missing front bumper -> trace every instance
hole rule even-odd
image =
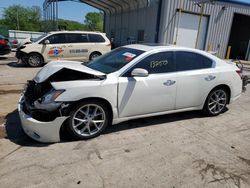
[[[60,129],[62,125],[67,118],[66,116],[58,117],[52,121],[46,122],[39,121],[35,119],[29,115],[25,113],[22,109],[22,96],[19,101],[18,108],[20,118],[24,132],[30,137],[35,140],[41,142],[45,143],[49,143],[60,142]]]

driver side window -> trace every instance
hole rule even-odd
[[[60,44],[67,43],[67,41],[65,35],[66,34],[56,34],[48,36],[46,39],[44,39],[44,41],[47,40],[51,41],[50,42],[50,44]]]
[[[172,52],[160,52],[151,55],[145,58],[135,65],[128,71],[122,76],[125,77],[131,77],[131,72],[136,68],[141,68],[147,70],[149,74],[153,74],[166,73],[173,72],[177,69],[176,68],[174,60],[174,53]]]

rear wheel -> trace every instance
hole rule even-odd
[[[70,113],[70,117],[68,120],[68,129],[71,135],[76,139],[87,139],[95,137],[100,135],[107,126],[109,122],[110,114],[110,113],[107,107],[102,103],[98,101],[93,100],[89,101],[82,102],[78,105],[73,108]]]
[[[203,112],[207,115],[210,116],[214,116],[218,115],[225,110],[226,106],[228,102],[228,94],[226,90],[222,88],[218,88],[213,90],[212,90],[208,96],[206,100],[205,104],[203,108]]]
[[[91,53],[91,54],[89,58],[89,60],[92,60],[102,55],[101,54],[100,52],[95,52]]]
[[[31,67],[37,67],[41,66],[44,62],[42,56],[40,54],[36,53],[32,53],[28,55],[27,62]]]

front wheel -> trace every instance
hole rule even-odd
[[[211,91],[207,98],[203,108],[203,112],[207,115],[210,116],[214,116],[218,115],[225,110],[228,100],[228,94],[226,90],[221,88],[217,88],[219,89],[213,89],[215,90]]]
[[[31,67],[37,67],[41,66],[44,62],[43,63],[43,59],[41,55],[37,53],[32,53],[28,55],[27,62]]]
[[[86,102],[82,102],[78,105],[73,108],[70,113],[70,117],[68,120],[68,129],[70,134],[76,139],[87,139],[92,138],[98,136],[102,133],[109,123],[110,113],[107,107],[102,102],[96,101],[84,101]]]

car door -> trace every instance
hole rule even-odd
[[[180,109],[196,107],[202,105],[206,98],[209,92],[218,78],[219,74],[215,72],[214,65],[215,67],[215,63],[209,58],[197,53],[184,51],[176,51],[175,54],[176,67],[177,73],[176,72],[177,78],[177,86],[176,105],[176,109]]]
[[[167,111],[175,109],[176,85],[176,80],[175,65],[173,56],[173,52],[160,52],[151,55],[145,58],[132,67],[123,75],[119,77],[118,90],[118,103],[119,117],[127,117],[139,115],[148,114]],[[136,68],[142,68],[147,70],[149,74],[147,77],[132,77],[131,72]]]
[[[91,41],[90,55],[93,52],[97,52],[101,54],[103,54],[110,51],[111,45],[109,41],[108,42],[108,38],[106,42],[105,38],[101,35],[103,34],[99,34],[89,33],[88,36],[90,43]]]
[[[48,60],[49,61],[59,59],[67,59],[68,53],[68,49],[66,44],[67,42],[65,34],[53,34],[47,37],[41,42],[40,41],[40,45],[42,45],[42,49],[41,52],[44,58]],[[45,44],[46,39],[47,40],[49,41],[49,44]]]
[[[83,61],[88,61],[89,59],[89,54],[92,47],[92,43],[89,42],[88,35],[84,33],[70,33],[72,34],[67,34],[67,36],[69,43],[68,42],[69,53],[68,57],[70,60]]]

